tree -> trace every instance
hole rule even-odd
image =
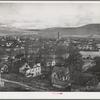
[[[21,61],[16,61],[15,63],[14,61],[11,67],[11,73],[14,73],[19,74],[19,69],[21,66]]]
[[[0,61],[1,59],[4,55],[5,53],[5,49],[1,47],[0,48]]]
[[[87,71],[92,73],[93,75],[97,76],[99,81],[100,81],[100,57],[94,57],[95,66],[92,67],[87,70]]]
[[[29,42],[26,38],[24,49],[24,53],[26,60],[27,58],[28,52]]]
[[[60,56],[66,53],[67,53],[67,48],[65,46],[57,44],[55,47],[55,51],[54,49],[55,55]]]
[[[93,74],[98,73],[100,73],[100,57],[94,57],[95,66],[88,69],[88,71],[92,72]]]
[[[66,58],[65,66],[69,66],[70,70],[71,81],[72,80],[73,82],[73,80],[77,82],[78,83],[79,83],[81,75],[83,62],[82,57],[82,56],[79,52],[77,48],[74,46],[73,46],[72,42],[69,46],[69,51],[68,49],[69,53],[69,56],[67,60]]]
[[[59,66],[59,67],[64,65],[65,61],[65,58],[64,60],[63,55],[67,53],[67,47],[63,45],[59,44],[56,44],[54,48],[54,53],[56,56],[57,62],[57,66]]]

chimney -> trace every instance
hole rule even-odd
[[[58,41],[59,39],[59,31],[58,33]]]

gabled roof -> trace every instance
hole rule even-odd
[[[62,55],[62,57],[67,59],[69,57],[69,53],[66,53]]]
[[[24,62],[20,60],[16,60],[18,61],[13,62],[13,66],[16,66],[20,68],[24,66],[22,65],[26,65],[24,64],[28,62]]]
[[[63,67],[54,67],[52,71],[53,72],[51,73],[56,72],[56,74],[57,74],[59,78],[66,75],[66,73],[68,66],[67,68]]]
[[[32,62],[29,62],[30,69],[31,68],[39,67],[37,64],[39,63],[36,64]]]
[[[29,62],[30,69],[31,68],[33,68],[34,64],[33,62]]]
[[[3,61],[0,63],[0,68],[4,66],[5,65],[9,66],[11,65],[7,62]]]
[[[89,86],[94,86],[98,84],[98,80],[95,78],[94,78],[90,80],[85,84]]]

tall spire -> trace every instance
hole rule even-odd
[[[58,33],[58,41],[59,39],[59,31]]]

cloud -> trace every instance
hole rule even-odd
[[[2,24],[6,25],[21,28],[39,28],[56,27],[74,27],[86,24],[93,23],[100,23],[100,10],[99,12],[100,7],[100,3],[66,3],[0,3],[0,23],[4,23]]]

